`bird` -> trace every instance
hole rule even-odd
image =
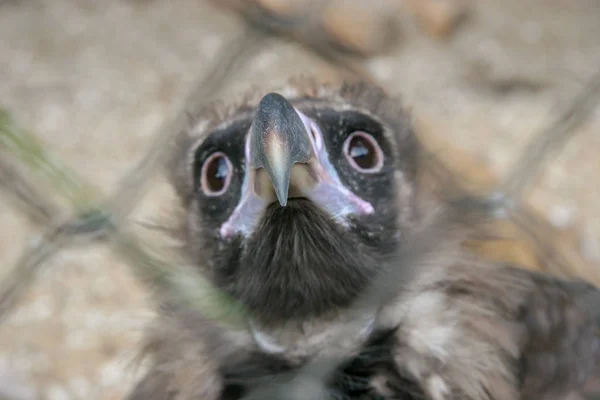
[[[600,298],[597,286],[580,280],[562,278],[479,257],[465,245],[485,229],[486,207],[473,199],[436,196],[425,182],[427,158],[402,99],[369,82],[323,83],[313,78],[300,78],[271,91],[254,90],[234,104],[208,106],[190,113],[190,126],[179,134],[173,145],[166,172],[176,195],[171,221],[183,243],[182,251],[193,269],[248,311],[242,326],[234,327],[213,319],[194,308],[164,299],[159,305],[156,319],[148,326],[141,354],[149,360],[148,369],[128,395],[129,400],[196,399],[396,399],[467,400],[562,399],[581,388],[594,373],[600,351],[599,326],[593,308]]]

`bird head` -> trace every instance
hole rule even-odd
[[[338,88],[294,86],[263,94],[223,114],[202,114],[179,139],[174,159],[173,180],[184,209],[183,228],[190,255],[215,284],[240,301],[265,325],[287,320],[316,317],[348,306],[365,289],[380,267],[385,256],[393,252],[402,239],[402,231],[409,225],[414,213],[414,185],[417,146],[408,120],[398,101],[387,97],[381,89],[365,85],[346,84]]]

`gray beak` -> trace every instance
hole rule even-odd
[[[282,96],[276,93],[270,93],[263,97],[257,108],[250,130],[250,164],[254,169],[264,168],[269,178],[281,206],[286,206],[292,168],[295,163],[308,163],[311,157],[312,146],[309,134],[299,115],[291,104]]]

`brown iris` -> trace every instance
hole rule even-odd
[[[204,193],[208,196],[218,196],[223,194],[227,189],[231,180],[232,170],[232,164],[226,155],[221,152],[216,152],[207,158],[202,167],[201,186]]]
[[[383,165],[383,153],[377,141],[368,133],[361,131],[356,131],[349,136],[344,144],[344,150],[346,157],[350,163],[356,170],[367,173],[379,172]]]

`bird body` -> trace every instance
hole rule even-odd
[[[600,345],[597,325],[587,305],[599,296],[597,288],[583,282],[569,281],[481,259],[465,248],[465,242],[477,236],[482,223],[478,204],[469,201],[443,202],[423,189],[421,149],[401,102],[368,84],[346,84],[335,87],[299,80],[275,93],[256,93],[227,111],[204,110],[194,117],[190,129],[179,135],[169,167],[170,179],[178,195],[177,222],[190,263],[214,284],[250,311],[242,328],[233,328],[180,304],[165,301],[148,333],[144,350],[152,359],[149,371],[132,393],[129,399],[228,399],[256,398],[299,399],[399,399],[466,400],[561,399],[581,386],[593,368]]]

